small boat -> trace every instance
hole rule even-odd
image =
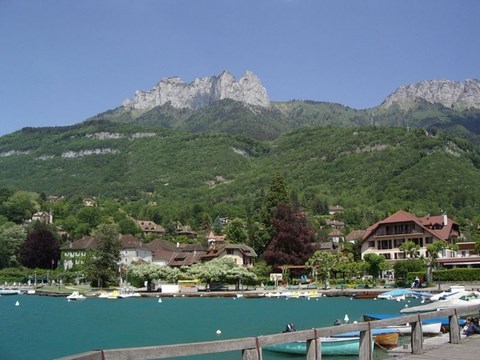
[[[422,305],[412,307],[408,307],[399,311],[402,313],[410,313],[427,312],[441,310],[445,309],[460,308],[465,306],[476,305],[480,305],[480,292],[474,291],[459,291],[452,294],[437,301],[435,301]]]
[[[67,300],[70,301],[78,301],[85,300],[86,298],[84,295],[79,293],[79,291],[74,291],[73,293],[67,296]]]
[[[400,333],[394,328],[379,328],[377,329],[371,329],[372,335],[376,344],[383,348],[391,349],[397,346]],[[335,338],[352,337],[360,337],[360,332],[358,331],[351,332],[334,335]]]
[[[347,337],[343,338],[331,337],[323,337],[318,339],[321,343],[320,347],[322,356],[330,356],[359,355],[359,337]],[[290,354],[295,354],[306,355],[307,351],[307,343],[304,341],[296,341],[287,343],[265,346],[263,349],[275,352]]]
[[[375,336],[374,337],[375,344],[382,348],[388,349],[392,349],[398,346],[399,333],[397,332],[393,332],[389,333],[385,333],[379,334]]]
[[[432,294],[427,292],[422,292],[405,289],[397,289],[385,292],[384,292],[378,295],[377,297],[378,299],[395,300],[404,300],[409,297],[414,298],[428,299],[428,298],[432,297]]]
[[[440,332],[449,332],[449,321],[448,317],[442,317],[438,318],[426,319],[422,321],[422,332],[425,334],[437,334]],[[370,321],[387,319],[400,317],[403,315],[393,314],[378,314],[371,313],[363,315],[364,321]],[[410,326],[399,327],[403,334],[404,334],[411,330]],[[458,319],[458,323],[460,327],[464,326],[466,320],[462,319]],[[440,330],[438,330],[438,323],[440,323]]]
[[[375,299],[380,294],[377,292],[366,292],[362,293],[355,294],[352,296],[356,299]]]
[[[21,294],[21,290],[19,289],[13,288],[15,289],[5,288],[0,288],[0,295],[17,295]]]
[[[449,286],[449,287],[448,291],[444,291],[440,293],[434,295],[429,298],[429,302],[439,301],[440,300],[445,299],[450,296],[461,291],[465,291],[465,286],[453,285],[455,286]]]
[[[118,293],[117,297],[123,299],[133,298],[137,298],[141,297],[141,294],[139,292],[127,291],[125,292]]]

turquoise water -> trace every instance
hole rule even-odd
[[[91,298],[78,302],[55,297],[21,295],[0,297],[0,359],[7,360],[51,359],[96,349],[134,347],[216,340],[272,334],[283,331],[286,323],[294,322],[298,330],[332,325],[336,319],[343,319],[346,313],[351,321],[362,321],[362,313],[397,313],[405,306],[405,302],[382,300],[358,300],[347,297],[324,297],[316,299],[303,299],[267,298],[257,299],[235,298],[184,298],[180,297],[170,298],[145,298],[114,300]],[[241,359],[241,352],[190,357],[190,359]],[[264,359],[292,358],[264,351]],[[217,329],[222,331],[220,337],[216,333]],[[411,306],[416,305],[416,300],[412,300]],[[21,304],[15,307],[17,301]]]

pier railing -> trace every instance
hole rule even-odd
[[[294,332],[226,340],[145,347],[102,350],[96,350],[62,358],[61,360],[100,360],[165,359],[183,356],[189,356],[216,353],[237,351],[241,352],[243,360],[263,360],[262,348],[266,346],[304,340],[307,344],[306,360],[318,360],[322,359],[321,350],[321,337],[327,337],[353,331],[360,331],[360,339],[359,360],[373,360],[372,338],[372,330],[389,326],[410,324],[412,329],[411,338],[411,353],[416,354],[423,353],[423,346],[424,342],[421,321],[429,319],[443,317],[449,317],[450,343],[458,344],[461,340],[460,328],[458,322],[460,317],[480,313],[480,304],[456,309],[448,309],[425,313],[401,316],[395,318],[320,328],[298,331]]]

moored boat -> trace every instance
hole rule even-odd
[[[424,334],[437,334],[438,327],[438,323],[440,323],[440,332],[449,332],[449,321],[448,317],[440,317],[436,318],[426,319],[422,321],[422,330]],[[370,321],[387,319],[400,317],[404,315],[394,314],[381,314],[369,313],[367,314],[363,314],[364,321]],[[466,320],[462,319],[458,319],[458,323],[460,327],[464,326]],[[404,332],[409,330],[405,327]]]
[[[84,295],[79,293],[79,291],[74,291],[73,293],[68,296],[67,295],[67,300],[70,301],[78,301],[85,300],[86,298]]]
[[[347,337],[343,338],[323,337],[319,339],[321,352],[322,356],[331,356],[354,355],[359,355],[359,337]],[[263,348],[266,350],[289,354],[296,354],[305,355],[307,352],[307,343],[304,341],[299,341],[295,342],[291,342],[287,343],[270,345]]]
[[[0,295],[17,295],[21,294],[21,290],[20,289],[12,288],[13,289],[7,288],[0,288]]]
[[[435,301],[422,305],[412,307],[408,307],[399,311],[402,313],[410,313],[427,312],[441,310],[445,309],[460,308],[465,306],[476,305],[480,305],[480,292],[474,291],[459,291],[452,294],[437,301]]]
[[[398,332],[391,332],[389,333],[384,333],[374,336],[374,340],[377,345],[383,348],[390,349],[394,348],[398,346],[399,334]]]

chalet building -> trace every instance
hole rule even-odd
[[[335,228],[336,229],[331,230],[328,235],[328,241],[333,243],[335,244],[339,244],[343,242],[344,242],[344,236],[341,231]]]
[[[160,236],[165,234],[165,230],[166,229],[161,226],[156,224],[155,222],[147,220],[136,220],[137,223],[140,227],[145,235],[149,235],[152,234]]]
[[[405,259],[405,253],[398,248],[409,240],[420,247],[418,255],[428,256],[426,247],[439,239],[449,244],[455,244],[460,236],[459,225],[446,215],[419,217],[401,210],[368,228],[361,242],[361,253],[363,258],[365,254],[374,253],[384,256],[387,261],[392,263],[398,260]],[[449,250],[444,250],[440,257],[454,257],[456,252]]]
[[[215,258],[221,258],[225,257],[233,259],[236,264],[240,266],[244,266],[248,268],[253,267],[257,255],[253,248],[243,244],[237,244],[223,243],[221,244],[213,244],[205,254],[201,257],[201,261],[208,261]]]
[[[341,229],[345,227],[345,222],[336,220],[327,220],[326,223],[326,225],[337,229]]]
[[[204,246],[197,244],[183,244],[177,243],[176,251],[174,253],[171,259],[168,263],[168,266],[173,267],[189,266],[202,262],[201,258],[206,252]]]
[[[52,212],[49,212],[44,211],[40,212],[36,212],[35,214],[33,214],[31,221],[33,222],[37,221],[41,222],[45,224],[52,224],[53,222],[53,217]]]

